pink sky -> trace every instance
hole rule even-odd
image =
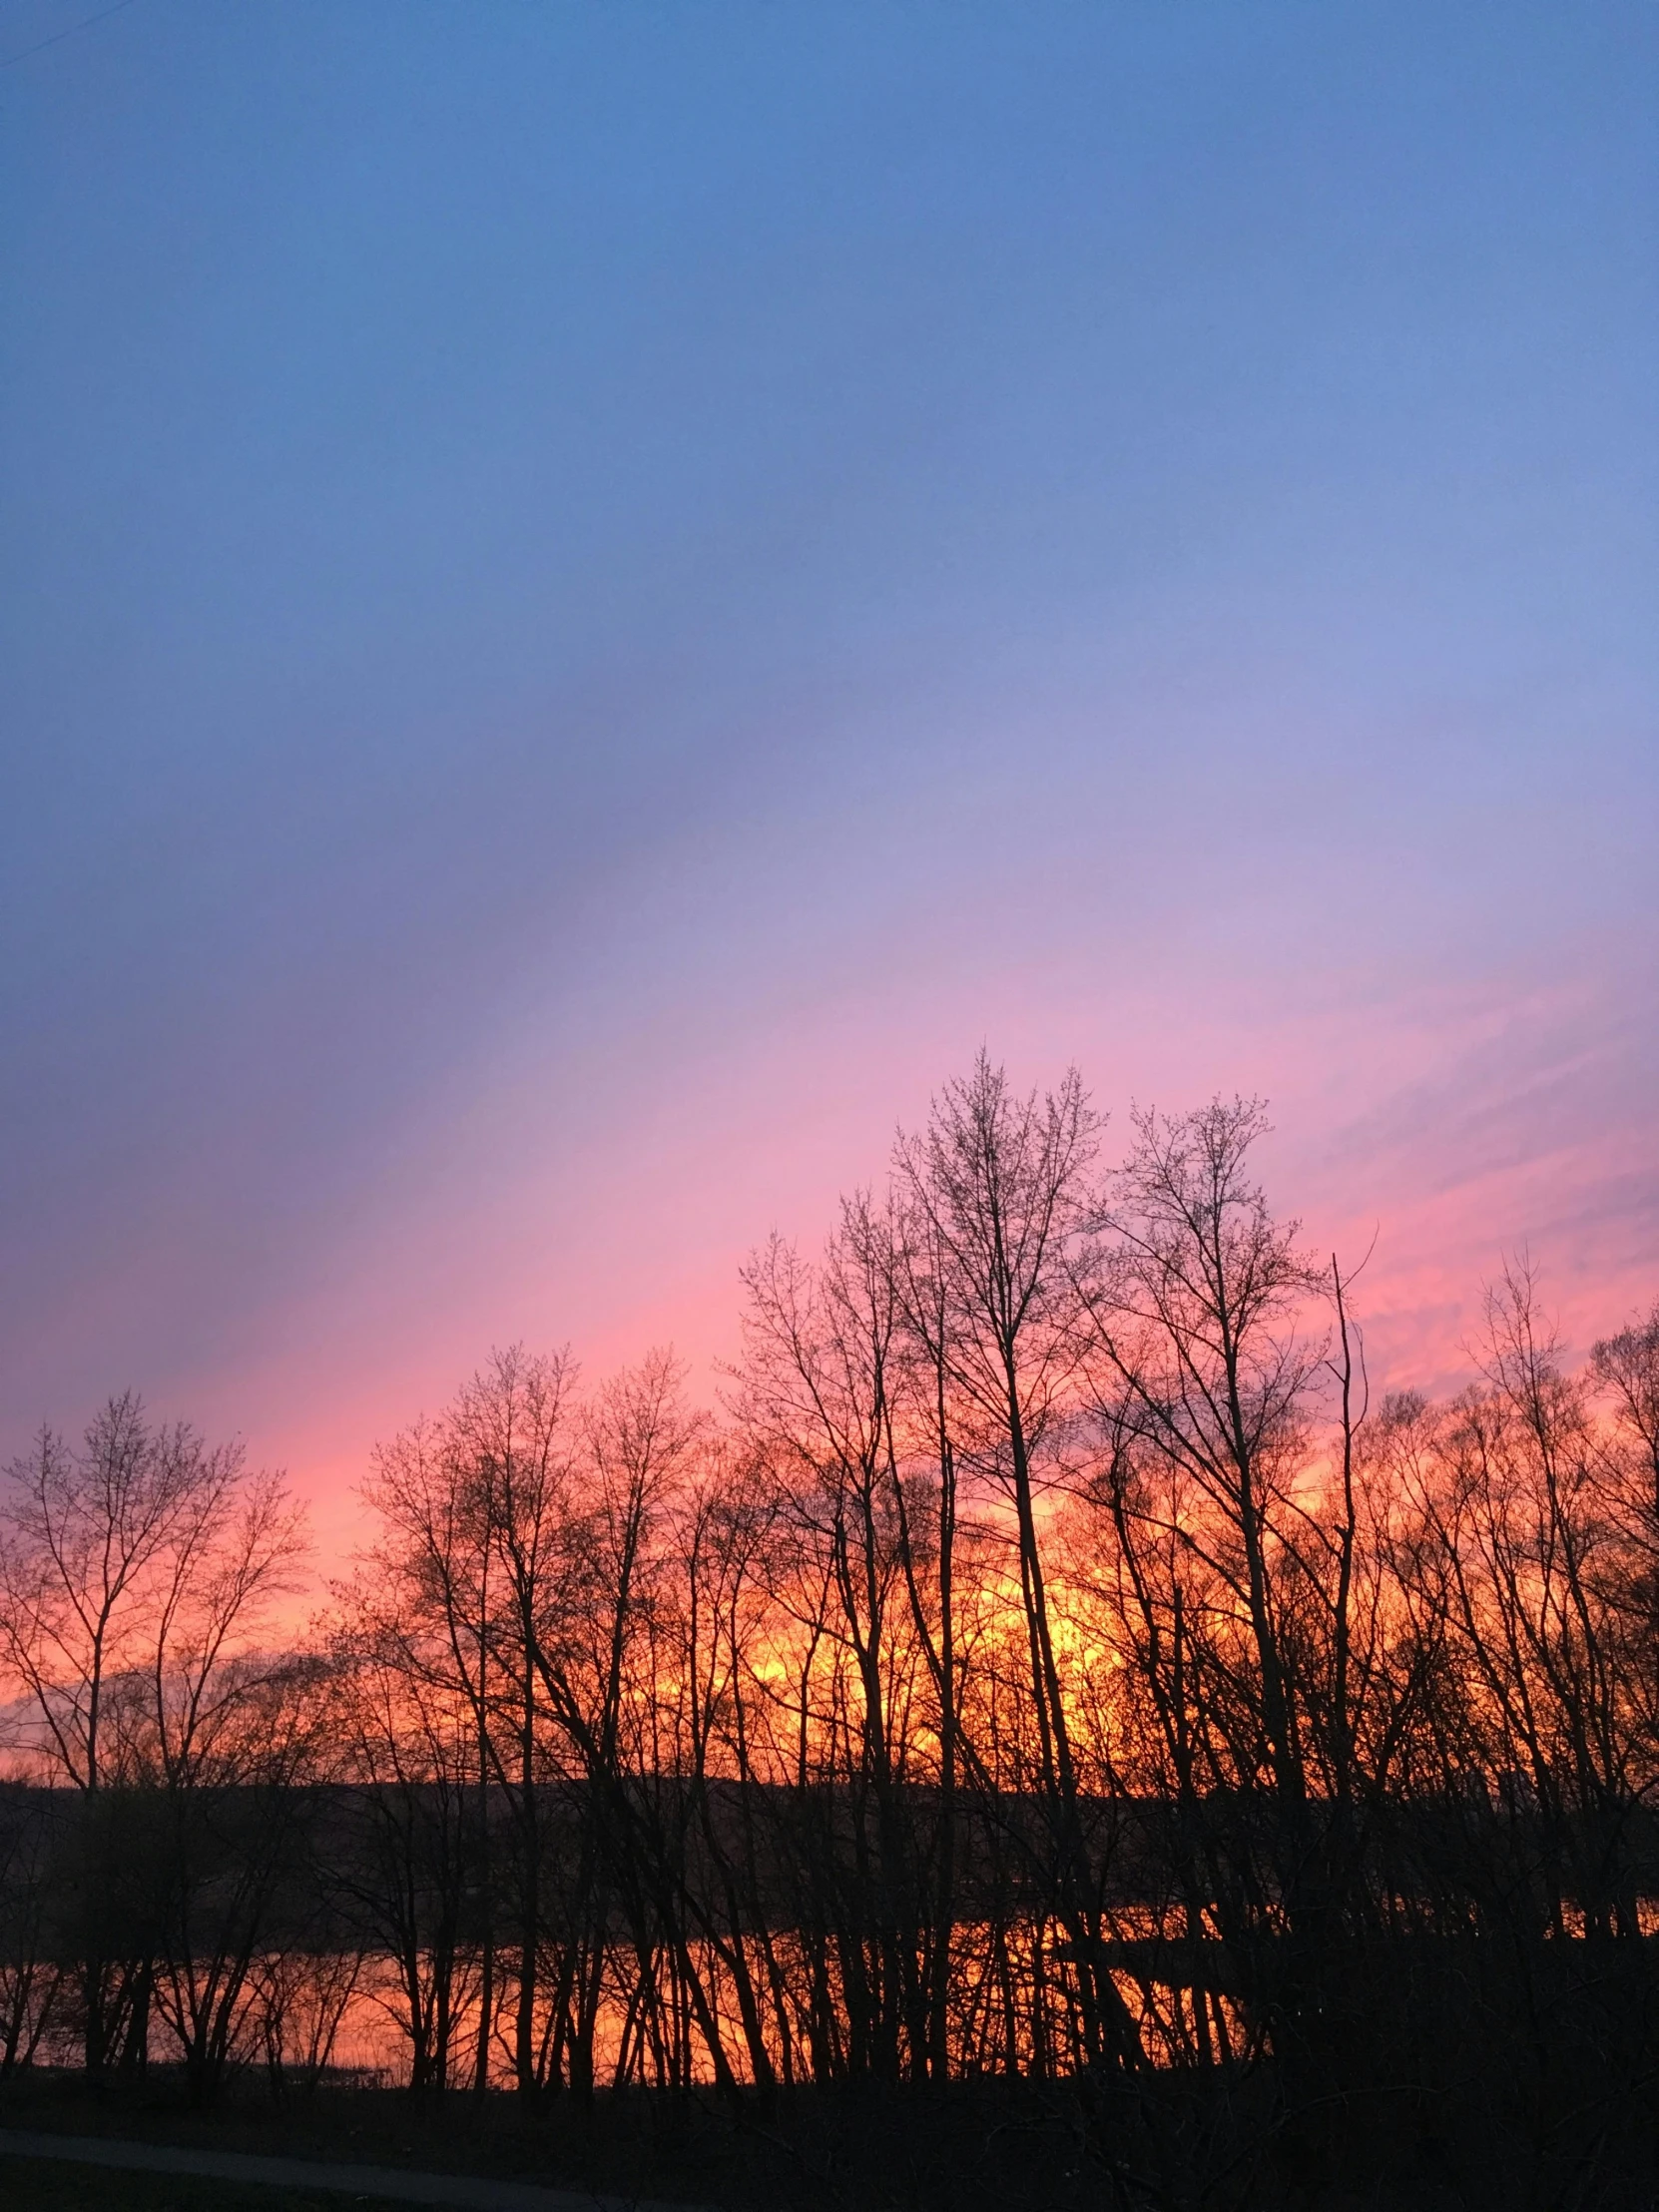
[[[1541,1270],[1544,1297],[1573,1356],[1659,1295],[1650,1036],[1600,990],[1504,978],[1392,1000],[1376,984],[1330,985],[1297,1010],[1275,1004],[1276,986],[1220,977],[1210,1003],[1190,978],[1180,1021],[1158,987],[1045,1003],[1015,975],[946,990],[828,993],[756,1034],[713,1035],[693,1050],[671,1017],[595,1049],[580,1071],[577,1108],[530,1040],[520,1038],[461,1111],[416,1134],[356,1215],[336,1225],[325,1266],[241,1359],[178,1378],[169,1395],[211,1425],[240,1426],[259,1458],[286,1464],[310,1500],[325,1548],[347,1540],[371,1442],[444,1399],[496,1343],[572,1344],[591,1378],[667,1342],[689,1360],[695,1394],[711,1401],[737,1342],[740,1260],[775,1227],[811,1246],[830,1224],[839,1191],[881,1177],[894,1122],[919,1120],[934,1082],[971,1060],[975,1007],[991,996],[1002,1013],[984,1035],[1021,1082],[1052,1081],[1071,1050],[1107,1111],[1109,1159],[1133,1099],[1178,1108],[1219,1089],[1268,1092],[1276,1126],[1260,1165],[1276,1205],[1301,1217],[1309,1244],[1354,1262],[1377,1240],[1357,1298],[1377,1384],[1454,1388],[1467,1373],[1462,1348],[1478,1328],[1481,1287],[1522,1247]]]

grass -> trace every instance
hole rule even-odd
[[[867,2089],[786,2096],[772,2113],[731,2113],[716,2099],[602,2095],[588,2109],[566,2095],[527,2116],[510,2095],[493,2094],[481,2104],[462,2092],[418,2102],[401,2091],[332,2087],[274,2106],[257,2076],[243,2077],[210,2114],[189,2112],[179,2083],[158,2067],[145,2081],[92,2088],[77,2074],[32,2069],[0,2086],[0,2125],[254,2153],[522,2180],[546,2186],[742,2212],[1098,2212],[1102,2178],[1081,2167],[1071,2130],[1045,2097],[1016,2085],[899,2093]],[[348,2196],[117,2174],[65,2165],[44,2193],[30,2196],[0,2157],[0,2212],[16,2206],[116,2208],[239,2206],[258,2212],[302,2205],[337,2212]]]
[[[342,2195],[271,2185],[235,2183],[200,2177],[126,2172],[71,2163],[0,2157],[0,2207],[6,2212],[340,2212],[354,2200]],[[386,2203],[383,2212],[397,2212],[396,2206]]]

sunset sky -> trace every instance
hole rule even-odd
[[[673,1339],[706,1396],[735,1345],[739,1261],[776,1226],[810,1240],[982,1042],[1027,1084],[1079,1061],[1117,1141],[1131,1104],[1267,1093],[1269,1189],[1322,1249],[1376,1250],[1359,1300],[1385,1380],[1443,1381],[1505,1251],[1528,1248],[1575,1349],[1659,1291],[1659,17],[1647,0],[1577,6],[853,0],[135,0],[81,29],[92,0],[5,0],[0,70],[0,1457],[125,1384],[286,1466],[336,1531],[372,1441],[445,1396],[495,1343],[574,1344],[591,1373]]]

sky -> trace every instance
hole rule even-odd
[[[1383,1381],[1450,1378],[1503,1256],[1525,1249],[1574,1351],[1659,1294],[1659,21],[1648,0],[1574,6],[1076,0],[0,0],[0,1455],[126,1386],[288,1469],[336,1537],[374,1440],[443,1401],[495,1344],[573,1345],[592,1375],[672,1340],[705,1397],[736,1345],[739,1263],[775,1227],[810,1243],[983,1044],[1023,1086],[1079,1063],[1118,1146],[1131,1106],[1266,1094],[1268,1190],[1319,1248],[1373,1254],[1358,1297]]]

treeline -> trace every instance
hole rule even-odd
[[[718,1419],[691,1408],[666,1355],[585,1392],[568,1358],[499,1354],[446,1408],[381,1448],[364,1487],[368,1543],[303,1647],[272,1651],[272,1609],[299,1588],[304,1532],[280,1484],[116,1399],[73,1452],[50,1433],[12,1470],[0,1562],[18,1780],[0,1808],[0,2069],[74,2052],[95,2073],[174,2058],[204,2100],[239,2063],[314,2080],[367,1990],[415,2089],[515,2087],[527,2103],[629,2083],[768,2102],[806,2085],[1019,2079],[1063,2086],[1090,2154],[1136,2200],[1246,2183],[1264,2143],[1317,2158],[1374,2098],[1431,2137],[1478,2109],[1590,2177],[1641,2156],[1658,2045],[1659,1308],[1565,1370],[1518,1268],[1490,1294],[1467,1387],[1448,1402],[1371,1394],[1350,1277],[1272,1215],[1249,1166],[1263,1117],[1250,1102],[1136,1119],[1126,1157],[1108,1169],[1081,1084],[1023,1098],[983,1059],[895,1149],[886,1188],[854,1195],[819,1256],[774,1240],[744,1270],[744,1340]]]

